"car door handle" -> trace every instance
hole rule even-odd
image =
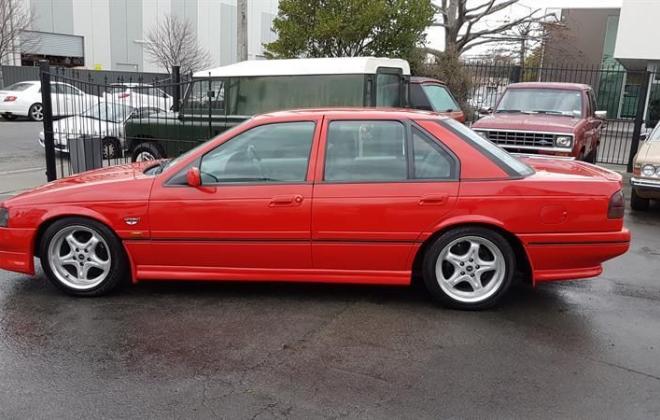
[[[276,206],[296,206],[302,203],[304,199],[302,195],[297,194],[295,195],[286,195],[276,196],[271,199],[270,204],[271,207]]]
[[[419,201],[419,205],[443,205],[447,203],[448,199],[448,194],[435,194],[433,195],[427,195],[422,197]]]

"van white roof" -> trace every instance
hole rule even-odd
[[[349,74],[375,74],[380,67],[400,68],[404,75],[410,75],[410,68],[407,60],[373,57],[343,57],[339,58],[313,58],[291,59],[255,60],[244,61],[229,65],[196,72],[192,77],[234,77],[257,76],[296,75]]]

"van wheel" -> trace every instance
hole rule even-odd
[[[46,229],[40,244],[40,254],[41,264],[48,279],[60,289],[69,294],[79,296],[97,296],[105,294],[117,288],[129,275],[129,268],[127,259],[121,242],[107,226],[89,219],[77,217],[71,217],[56,221]]]
[[[507,240],[498,233],[486,228],[476,227],[464,227],[451,230],[441,235],[428,250],[424,258],[424,281],[428,290],[439,303],[452,308],[468,310],[480,310],[495,306],[510,287],[515,269],[515,254]]]
[[[133,150],[132,155],[132,162],[136,162],[149,161],[161,159],[165,157],[164,153],[160,149],[156,144],[147,142],[138,144]]]
[[[636,211],[648,211],[650,204],[650,199],[640,197],[637,193],[633,187],[631,194],[631,208]]]

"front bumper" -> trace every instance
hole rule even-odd
[[[656,180],[640,178],[636,177],[631,177],[630,181],[631,185],[637,189],[650,190],[660,192],[660,180]]]
[[[534,284],[541,282],[578,279],[597,276],[602,273],[602,263],[627,252],[630,245],[631,236],[628,229],[622,227],[622,230],[614,232],[570,233],[526,234],[519,235],[524,245],[532,266]]]
[[[32,242],[34,235],[34,229],[6,228],[0,227],[0,269],[29,274],[34,274],[34,265],[32,249]]]
[[[68,142],[67,138],[61,137],[57,134],[54,134],[54,146],[56,151],[63,153],[69,153]],[[45,141],[43,133],[40,133],[38,141],[41,146],[45,148]]]

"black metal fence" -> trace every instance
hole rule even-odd
[[[247,118],[241,115],[227,115],[226,110],[224,81],[206,78],[192,80],[191,75],[181,76],[176,68],[168,75],[157,77],[135,73],[106,74],[102,76],[68,70],[50,69],[47,64],[42,64],[40,75],[42,86],[42,113],[44,120],[44,129],[38,140],[45,147],[49,179],[59,178],[80,170],[74,163],[80,161],[81,145],[91,142],[100,143],[103,166],[142,160],[175,157]],[[581,83],[591,85],[596,95],[597,109],[607,111],[607,119],[602,129],[597,161],[602,163],[626,165],[636,150],[645,112],[648,107],[647,125],[660,113],[660,89],[656,95],[655,82],[649,90],[649,81],[655,81],[654,75],[646,72],[630,72],[622,68],[538,67],[523,68],[513,65],[465,63],[465,71],[469,73],[472,83],[467,100],[468,125],[483,116],[486,110],[495,106],[499,97],[510,83],[523,81]],[[181,109],[182,100],[186,96],[185,108]],[[226,100],[239,102],[241,97]],[[647,107],[647,91],[651,92]]]

